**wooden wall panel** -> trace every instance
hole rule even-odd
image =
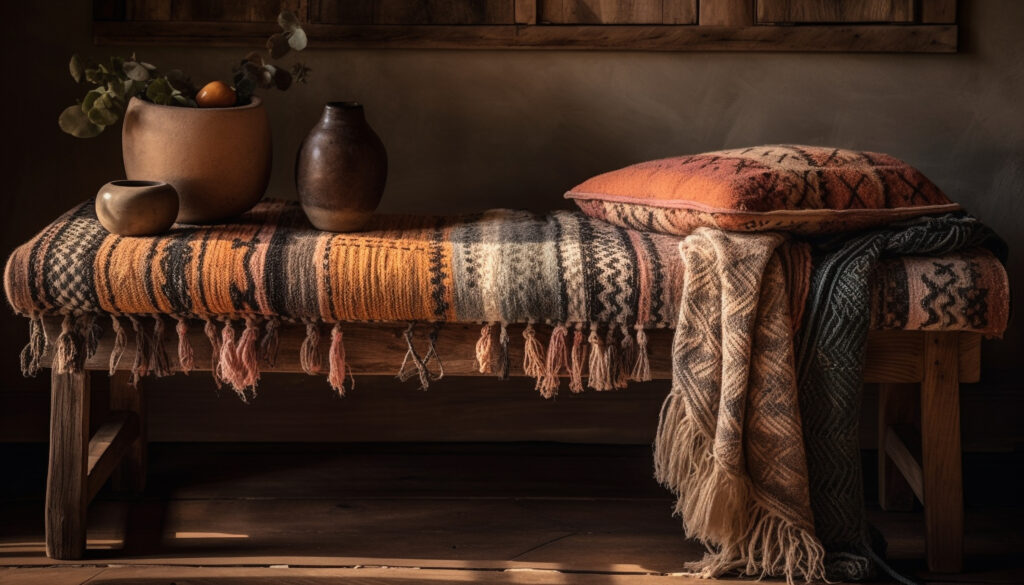
[[[748,27],[754,24],[754,0],[700,0],[698,22],[702,26]]]
[[[424,0],[416,2],[405,0],[315,0],[312,22],[328,24],[363,25],[491,25],[516,23],[516,9],[515,0]]]
[[[859,0],[855,2],[834,0],[757,0],[757,23],[868,23],[909,23],[914,21],[914,0]]]
[[[919,6],[920,16],[919,21],[923,23],[952,24],[956,22],[957,4],[956,0],[921,0]]]
[[[632,0],[619,2],[614,0],[539,0],[539,21],[543,23],[560,24],[691,24],[695,23],[696,0]]]

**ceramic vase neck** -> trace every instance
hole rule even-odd
[[[321,123],[325,125],[364,125],[366,122],[364,111],[362,104],[357,102],[329,102],[325,107],[321,119]]]

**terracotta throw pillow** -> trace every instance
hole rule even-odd
[[[683,235],[702,225],[735,231],[760,231],[781,230],[804,234],[834,233],[866,228],[921,215],[944,213],[961,209],[919,171],[902,160],[883,154],[813,146],[767,145],[649,161],[593,177],[566,193],[587,215],[629,228]]]

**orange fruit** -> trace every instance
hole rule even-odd
[[[196,102],[199,107],[230,107],[235,105],[237,97],[235,91],[228,85],[220,81],[212,81],[203,87],[196,96]]]

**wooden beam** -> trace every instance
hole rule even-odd
[[[921,386],[923,493],[925,501],[926,543],[929,569],[936,572],[958,572],[962,569],[963,547],[963,503],[958,368],[958,333],[925,332],[924,337],[924,379]]]
[[[47,556],[54,559],[67,560],[82,559],[86,548],[86,515],[88,502],[87,479],[88,462],[90,389],[88,372],[74,373],[59,373],[51,370],[51,405],[49,462],[46,491],[45,516]]]
[[[109,420],[100,427],[89,442],[88,451],[88,481],[87,500],[91,501],[102,487],[138,437],[138,418],[134,412],[115,411],[111,413]]]
[[[425,25],[410,26],[390,25],[349,26],[324,24],[303,27],[319,48],[379,49],[536,49],[582,50],[597,49],[660,51],[881,52],[954,53],[957,49],[957,26],[951,25],[723,26],[595,25],[526,26],[520,25],[455,26]],[[163,22],[122,22],[98,21],[93,25],[95,43],[102,45],[163,45],[246,46],[262,45],[277,26],[259,23]]]
[[[925,334],[919,331],[879,330],[869,331],[864,374],[864,382],[914,383],[923,380],[922,356]],[[347,362],[355,375],[394,375],[407,350],[402,334],[407,325],[395,323],[364,324],[352,323],[344,325]],[[446,324],[440,329],[437,345],[444,359],[445,374],[449,376],[480,376],[475,356],[475,346],[480,334],[480,326],[475,324]],[[303,371],[298,360],[299,350],[305,337],[304,326],[282,325],[279,331],[279,352],[275,365],[261,364],[261,372],[299,373]],[[661,329],[648,332],[651,372],[655,379],[671,379],[671,349],[673,330]],[[187,339],[194,350],[196,370],[210,371],[211,351],[200,322],[191,322]],[[96,353],[86,360],[85,367],[90,370],[106,370],[114,339],[108,330],[99,339]],[[111,383],[111,395],[124,397],[112,407],[119,410],[135,410],[143,420],[143,406],[130,404],[135,392],[122,377]],[[522,326],[512,325],[508,330],[513,341],[510,345],[511,376],[524,376],[522,344],[514,341],[521,340]],[[977,334],[963,334],[976,340],[959,343],[969,354],[957,356],[966,371],[975,371],[979,360],[976,351]],[[135,346],[129,342],[119,363],[123,371],[134,362]],[[429,325],[419,325],[415,332],[417,348],[426,348]],[[44,323],[50,339],[55,339],[60,332],[60,320],[49,319]],[[165,350],[169,356],[177,356],[177,341],[172,334],[164,338]],[[320,351],[325,365],[330,338],[325,326],[321,335]],[[52,347],[42,358],[43,367],[49,367],[52,362]],[[540,339],[546,340],[551,328],[538,326]],[[177,360],[171,358],[171,370],[178,371]]]
[[[921,448],[917,430],[909,425],[892,425],[885,430],[884,450],[904,478],[918,500],[927,506],[923,484],[923,474],[921,460]]]
[[[137,429],[136,438],[130,444],[119,466],[114,469],[111,480],[114,488],[118,492],[138,494],[144,491],[146,479],[147,441],[147,398],[145,381],[141,380],[133,387],[129,382],[130,374],[126,371],[118,371],[109,379],[111,410],[130,412],[134,414]]]
[[[888,436],[893,425],[913,423],[919,406],[919,386],[915,384],[901,384],[883,383],[878,385],[878,480],[879,502],[882,509],[888,511],[909,511],[913,506],[915,493],[899,467],[895,457],[889,454],[888,443]]]

